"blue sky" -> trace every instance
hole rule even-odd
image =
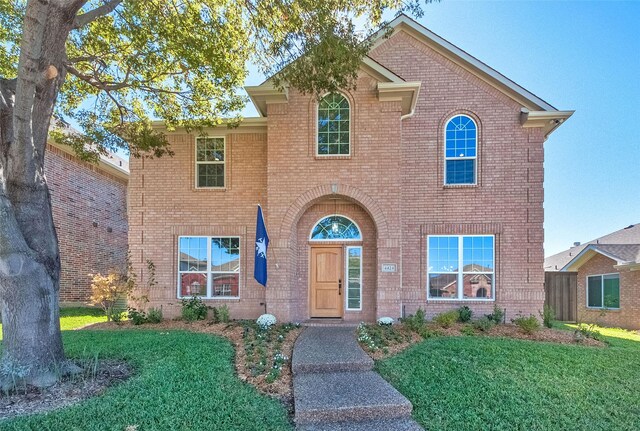
[[[636,133],[640,128],[635,125],[640,98],[640,38],[637,33],[640,28],[640,1],[466,1],[445,0],[425,6],[425,16],[419,20],[423,25],[471,54],[561,110],[576,110],[575,114],[549,137],[545,144],[545,257],[570,247],[574,241],[584,242],[640,221],[640,139]],[[253,72],[247,82],[251,85],[261,82],[262,76]],[[255,110],[247,108],[245,115],[256,115]]]

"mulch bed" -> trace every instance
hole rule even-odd
[[[603,347],[607,345],[604,342],[590,338],[582,338],[577,342],[573,331],[571,331],[543,328],[531,334],[526,334],[517,326],[513,324],[503,324],[497,325],[486,332],[476,331],[473,336],[484,337],[494,337],[509,338],[541,342],[546,342],[597,347]],[[405,334],[411,341],[406,341],[396,344],[392,344],[383,349],[371,351],[362,343],[361,344],[364,350],[375,360],[380,360],[388,358],[402,352],[416,343],[423,341],[422,337],[406,328],[401,324],[394,325],[395,329]],[[427,327],[438,336],[469,336],[461,331],[466,325],[461,323],[457,323],[448,328],[443,328],[433,324],[428,324]]]
[[[108,387],[125,380],[131,376],[132,370],[125,362],[104,360],[99,362],[95,375],[79,375],[63,379],[58,383],[48,388],[41,389],[29,386],[9,394],[0,394],[0,420],[24,415],[47,412],[69,406],[91,397],[101,395]]]

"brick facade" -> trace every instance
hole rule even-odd
[[[126,176],[107,167],[82,162],[69,152],[48,144],[45,156],[45,172],[50,190],[53,216],[59,242],[61,263],[60,298],[61,303],[86,303],[90,294],[90,273],[106,273],[113,268],[124,269],[126,260],[128,227],[126,209],[126,197],[127,181]]]
[[[179,235],[231,235],[241,237],[240,299],[206,300],[211,305],[228,304],[232,318],[254,318],[266,309],[282,320],[303,320],[309,318],[309,233],[316,220],[336,212],[353,218],[363,230],[363,312],[345,314],[345,320],[370,320],[383,316],[399,317],[422,308],[430,315],[467,304],[478,314],[490,312],[495,304],[507,309],[507,319],[519,314],[537,314],[544,302],[543,241],[543,143],[546,136],[542,127],[524,128],[521,122],[522,105],[406,32],[398,32],[371,51],[371,58],[407,81],[422,82],[413,117],[404,119],[400,101],[380,101],[377,91],[378,78],[362,71],[355,90],[344,92],[351,105],[351,155],[325,158],[316,155],[316,99],[289,88],[286,103],[267,103],[265,124],[251,123],[237,129],[211,129],[209,136],[226,136],[226,188],[222,190],[195,189],[195,135],[179,131],[168,133],[175,157],[150,160],[132,160],[129,192],[130,246],[138,269],[143,272],[147,258],[156,264],[159,286],[151,296],[151,306],[163,306],[167,316],[178,314],[177,287],[177,244]],[[495,301],[428,301],[426,293],[426,236],[440,234],[472,234],[495,235]],[[444,123],[458,112],[474,117],[479,127],[477,186],[443,186]],[[252,279],[256,206],[262,204],[271,241],[269,251],[269,286],[266,290]],[[396,263],[397,272],[382,272],[381,263]]]
[[[640,329],[640,272],[631,270],[627,268],[615,268],[616,262],[609,258],[598,253],[578,269],[577,276],[578,322],[595,323],[606,326],[633,329]],[[614,273],[620,274],[620,308],[603,311],[599,309],[588,308],[586,298],[587,276],[594,275],[611,274]]]

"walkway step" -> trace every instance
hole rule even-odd
[[[296,341],[293,352],[292,363],[293,374],[354,371],[367,371],[373,369],[374,361],[361,349],[356,340],[355,333],[355,328],[343,327],[307,327],[300,335]]]
[[[423,428],[411,418],[387,418],[385,419],[378,419],[361,421],[331,422],[308,424],[300,425],[296,427],[296,431],[423,431]]]
[[[376,373],[372,371],[360,371],[356,372],[347,372],[303,374],[294,377],[295,421],[298,425],[327,422],[340,422],[398,418],[406,419],[411,414],[412,406],[410,402]]]

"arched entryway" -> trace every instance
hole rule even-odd
[[[376,251],[377,234],[375,225],[368,212],[357,203],[343,197],[331,196],[321,199],[309,206],[299,219],[297,224],[295,241],[297,254],[296,265],[297,281],[295,289],[301,299],[303,315],[309,318],[340,318],[353,321],[369,321],[375,319],[377,274],[376,269],[377,256]]]

